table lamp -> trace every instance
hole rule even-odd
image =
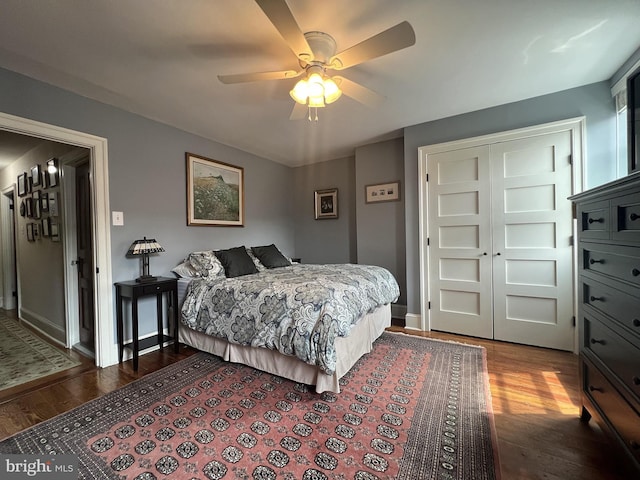
[[[143,239],[134,241],[130,247],[126,255],[128,257],[132,257],[141,256],[141,271],[142,273],[140,277],[136,279],[136,282],[149,282],[154,281],[158,278],[149,274],[149,254],[163,252],[166,250],[154,239],[147,239],[144,236]]]

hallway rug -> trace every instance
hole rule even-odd
[[[386,332],[375,343],[373,351],[362,358],[341,380],[341,393],[316,394],[311,388],[200,352],[126,386],[0,442],[0,458],[2,454],[77,455],[79,478],[176,479],[282,478],[287,479],[458,479],[490,480],[500,478],[484,348]]]
[[[24,327],[16,320],[0,312],[0,390],[18,385],[80,365],[80,362],[73,359],[63,351],[46,342],[28,329]]]

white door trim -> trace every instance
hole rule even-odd
[[[18,285],[15,285],[14,270],[15,272],[15,255],[17,254],[15,246],[15,213],[12,215],[10,207],[12,198],[14,202],[14,208],[16,208],[15,195],[15,187],[13,183],[12,185],[2,189],[0,200],[0,227],[3,234],[1,235],[2,271],[3,284],[2,287],[2,308],[9,310],[16,309],[16,298],[12,293],[17,291]]]
[[[430,300],[429,295],[429,248],[426,242],[429,237],[428,206],[428,183],[426,179],[428,174],[427,157],[431,154],[513,140],[560,131],[571,130],[573,156],[572,167],[572,194],[582,192],[584,183],[584,150],[586,126],[586,117],[582,116],[555,122],[518,129],[437,144],[418,147],[418,189],[419,211],[419,244],[420,276],[421,330],[431,330],[431,325],[428,306]],[[577,273],[576,250],[574,246],[574,298],[577,298]],[[577,311],[575,302],[573,311]],[[577,335],[575,342],[577,346]]]
[[[95,357],[97,366],[104,367],[117,363],[117,347],[114,339],[113,302],[113,288],[112,281],[109,200],[107,139],[100,137],[0,112],[0,129],[86,148],[90,149],[92,184],[93,237],[94,263],[96,270],[94,281],[94,303],[96,319],[96,332]]]

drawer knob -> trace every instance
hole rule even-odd
[[[589,391],[593,392],[596,391],[600,392],[604,392],[604,389],[600,387],[596,387],[591,385],[589,387]]]
[[[606,344],[605,340],[600,340],[592,338],[591,340],[591,344],[599,344],[604,345]]]
[[[588,221],[589,224],[598,223],[604,223],[604,218],[589,218]]]
[[[640,216],[639,215],[635,213],[631,213],[629,217],[630,220],[633,221],[637,220]]]
[[[634,376],[632,379],[633,384],[637,386],[640,385],[640,378],[638,376]]]
[[[640,327],[640,319],[634,319],[633,322],[632,322],[635,327]]]
[[[591,302],[600,301],[604,301],[604,297],[600,297],[590,296],[589,298]]]
[[[594,259],[590,259],[589,262],[592,265],[598,263],[603,264],[606,262],[602,259],[598,260]]]
[[[636,268],[634,268],[631,273],[632,273],[633,276],[636,277],[639,275],[640,275],[640,270]]]

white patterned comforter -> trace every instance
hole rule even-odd
[[[329,265],[295,264],[291,266],[268,270],[255,274],[232,278],[221,277],[196,279],[189,284],[182,310],[182,323],[189,328],[242,345],[274,349],[285,355],[294,355],[306,363],[317,366],[327,374],[333,374],[336,366],[335,338],[346,336],[360,317],[382,305],[395,302],[399,295],[399,287],[393,275],[383,267],[351,264]]]

